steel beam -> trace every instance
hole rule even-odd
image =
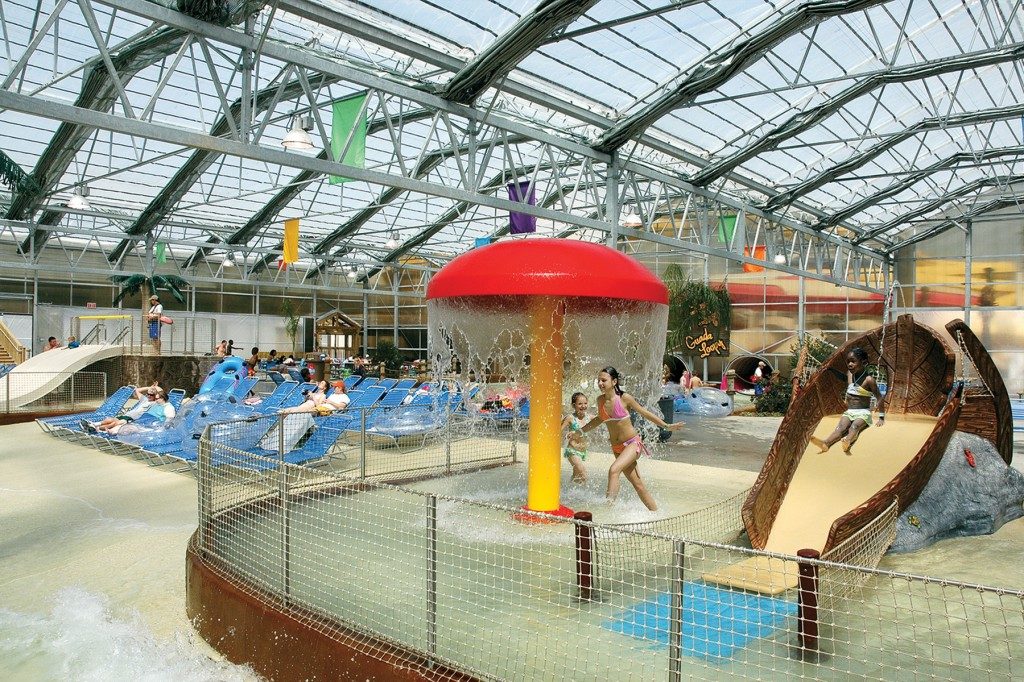
[[[544,43],[553,32],[570,24],[597,3],[597,0],[543,0],[530,11],[525,14],[507,31],[499,36],[478,55],[468,62],[437,91],[443,98],[464,104],[472,104],[478,96],[510,71],[523,59]]]
[[[595,149],[608,153],[637,138],[652,125],[667,114],[694,101],[701,95],[719,88],[788,37],[830,17],[866,10],[888,0],[805,0],[791,10],[783,10],[781,16],[762,29],[739,37],[732,42],[712,52],[679,83],[644,107],[626,117],[599,136],[593,143]]]
[[[1024,43],[1016,43],[1008,46],[901,66],[867,78],[859,79],[841,92],[818,105],[793,115],[787,120],[727,157],[715,161],[691,176],[690,181],[697,186],[705,186],[754,157],[764,152],[776,149],[779,145],[821,123],[843,107],[869,92],[893,83],[905,83],[945,74],[1015,61],[1024,57]]]

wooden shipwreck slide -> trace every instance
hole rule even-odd
[[[977,435],[993,443],[1003,460],[1008,464],[1012,462],[1013,448],[1013,423],[1011,403],[1004,381],[985,347],[971,329],[961,319],[955,319],[944,326],[954,340],[960,344],[967,358],[977,371],[982,386],[968,384],[964,390],[963,403],[956,430]]]
[[[753,547],[792,556],[802,549],[814,549],[823,553],[845,541],[896,501],[900,512],[916,499],[941,460],[960,415],[960,391],[951,392],[955,367],[955,355],[936,332],[905,315],[883,328],[878,328],[848,342],[828,359],[792,401],[758,478],[741,511]],[[865,429],[848,455],[837,445],[824,454],[808,442],[812,435],[823,438],[833,430],[845,408],[846,354],[856,346],[866,350],[870,364],[883,366],[889,380],[885,398],[886,424]],[[796,585],[796,562],[757,557],[704,576],[706,580],[772,594],[776,594]]]

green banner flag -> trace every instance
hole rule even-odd
[[[736,215],[730,215],[728,216],[721,216],[719,220],[718,231],[719,240],[727,245],[731,243],[735,229]]]
[[[155,246],[155,257],[156,263],[161,264],[166,263],[166,248],[167,244],[163,242],[157,242]]]
[[[344,164],[361,168],[365,168],[366,134],[367,130],[366,105],[367,93],[363,93],[333,102],[333,117],[331,135],[332,159]],[[347,182],[353,179],[339,176],[330,176],[330,184],[338,184]]]

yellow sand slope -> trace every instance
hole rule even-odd
[[[849,453],[844,453],[838,443],[827,453],[822,453],[812,444],[807,447],[794,474],[775,519],[765,547],[765,551],[794,555],[803,548],[820,550],[824,547],[832,524],[839,518],[866,501],[898,475],[918,452],[933,431],[937,418],[920,415],[891,415],[882,427],[873,426],[865,430]],[[794,562],[756,557],[703,577],[709,581],[776,595],[796,585],[796,566]],[[816,437],[824,439],[836,426],[840,415],[830,415],[822,420],[813,432]]]

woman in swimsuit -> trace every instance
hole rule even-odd
[[[827,452],[832,445],[841,440],[843,452],[848,452],[859,437],[860,432],[872,424],[870,405],[871,397],[876,396],[878,409],[882,409],[882,397],[874,377],[869,375],[867,367],[868,355],[861,347],[855,347],[847,355],[847,388],[845,392],[847,410],[843,414],[836,429],[824,440],[811,436],[811,442],[820,448],[821,453]],[[885,412],[878,411],[878,426],[882,426],[885,418]]]
[[[675,431],[683,427],[681,422],[667,424],[664,420],[642,406],[630,395],[623,392],[619,385],[619,374],[614,367],[606,367],[598,373],[598,387],[602,394],[597,398],[598,415],[580,429],[585,433],[603,423],[607,426],[615,460],[609,470],[606,497],[610,502],[616,499],[619,489],[619,476],[623,473],[636,490],[641,500],[648,509],[654,511],[658,506],[641,480],[637,467],[637,461],[641,453],[647,453],[646,447],[632,425],[630,418],[630,410],[638,413],[664,430]]]

